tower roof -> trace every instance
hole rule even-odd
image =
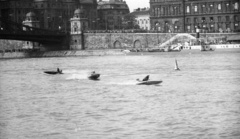
[[[37,15],[33,12],[30,12],[26,14],[26,17],[35,17]]]
[[[81,9],[79,8],[75,10],[74,13],[75,14],[82,14],[84,11]]]

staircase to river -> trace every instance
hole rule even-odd
[[[189,34],[185,33],[180,33],[182,34],[178,34],[172,37],[168,40],[160,45],[159,47],[162,48],[168,48],[170,45],[171,44],[177,39],[181,37],[186,37],[190,39],[195,39],[197,38]]]

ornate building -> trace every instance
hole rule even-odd
[[[36,19],[40,21],[40,26],[41,28],[52,29],[59,29],[65,31],[70,31],[70,19],[74,14],[75,9],[82,7],[81,8],[87,12],[85,12],[88,18],[88,20],[90,27],[89,29],[94,29],[95,24],[93,22],[97,17],[97,0],[20,0],[22,1],[16,0],[0,0],[0,11],[1,17],[5,18],[6,19],[10,19],[16,22],[21,23],[25,18],[25,16],[28,12],[33,11],[36,13]]]
[[[201,32],[240,32],[240,15],[239,0],[210,0],[212,1],[206,0],[150,0],[150,7],[151,9],[150,14],[151,26],[152,30],[157,30],[161,32],[195,32],[197,28],[200,28]]]
[[[134,12],[131,13],[131,15],[134,15],[136,21],[140,29],[145,30],[150,30],[150,21],[149,8],[141,8],[143,9],[137,8],[139,9],[135,9]]]
[[[113,0],[105,1],[99,0],[98,5],[98,17],[99,17],[96,22],[98,25],[99,23],[98,29],[112,30],[117,29],[122,29],[123,27],[122,22],[124,14],[125,15],[129,13],[129,8],[125,1],[121,0]]]

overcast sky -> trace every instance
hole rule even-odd
[[[151,7],[149,5],[149,1],[151,0],[125,0],[127,3],[130,9],[130,12],[133,12],[133,9],[142,8],[147,7]]]

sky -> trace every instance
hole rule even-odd
[[[127,3],[129,7],[131,13],[132,12],[134,11],[132,10],[139,8],[150,7],[149,4],[150,0],[125,0]]]

